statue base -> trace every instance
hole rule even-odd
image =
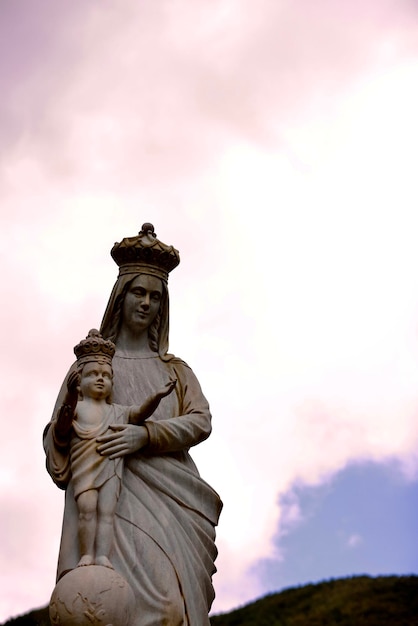
[[[114,626],[130,626],[135,607],[135,598],[132,589],[126,580],[115,570],[101,566],[90,565],[88,566],[78,567],[64,575],[58,582],[52,594],[49,607],[50,618],[52,626],[106,626],[110,624]]]

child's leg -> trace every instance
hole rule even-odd
[[[96,542],[96,564],[112,568],[112,566],[108,558],[112,547],[113,539],[113,527],[114,515],[120,489],[120,479],[115,475],[100,487],[98,499],[98,516]]]
[[[79,516],[78,519],[78,529],[80,553],[81,557],[78,566],[91,565],[94,561],[94,544],[96,532],[97,520],[97,512],[98,490],[92,489],[80,494],[77,499],[77,504]]]

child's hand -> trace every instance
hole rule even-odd
[[[177,379],[171,379],[166,383],[165,387],[160,390],[160,393],[162,397],[164,397],[172,392],[175,387],[177,383]]]
[[[161,389],[151,396],[139,407],[131,407],[129,418],[129,422],[132,424],[139,425],[141,424],[152,415],[157,408],[161,400],[172,392],[176,385],[178,379],[171,379]]]
[[[78,396],[80,381],[80,377],[76,369],[70,373],[70,374],[67,380],[67,392],[66,396],[65,403],[75,409],[78,400]]]

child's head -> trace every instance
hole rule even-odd
[[[96,329],[90,330],[86,339],[81,341],[74,349],[77,358],[78,370],[80,381],[79,389],[81,398],[87,397],[99,400],[105,399],[110,404],[113,379],[112,360],[115,350],[115,345],[109,340],[105,340]]]
[[[112,390],[113,376],[112,368],[110,364],[100,359],[96,359],[88,362],[84,364],[79,372],[80,379],[79,390],[81,397],[84,398],[88,397],[93,399],[100,400],[104,399],[109,402]]]

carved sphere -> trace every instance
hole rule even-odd
[[[49,607],[50,618],[53,626],[106,626],[110,624],[114,626],[129,626],[135,609],[135,598],[132,589],[126,580],[117,571],[101,566],[91,565],[76,568],[65,575],[59,580],[52,594]]]

